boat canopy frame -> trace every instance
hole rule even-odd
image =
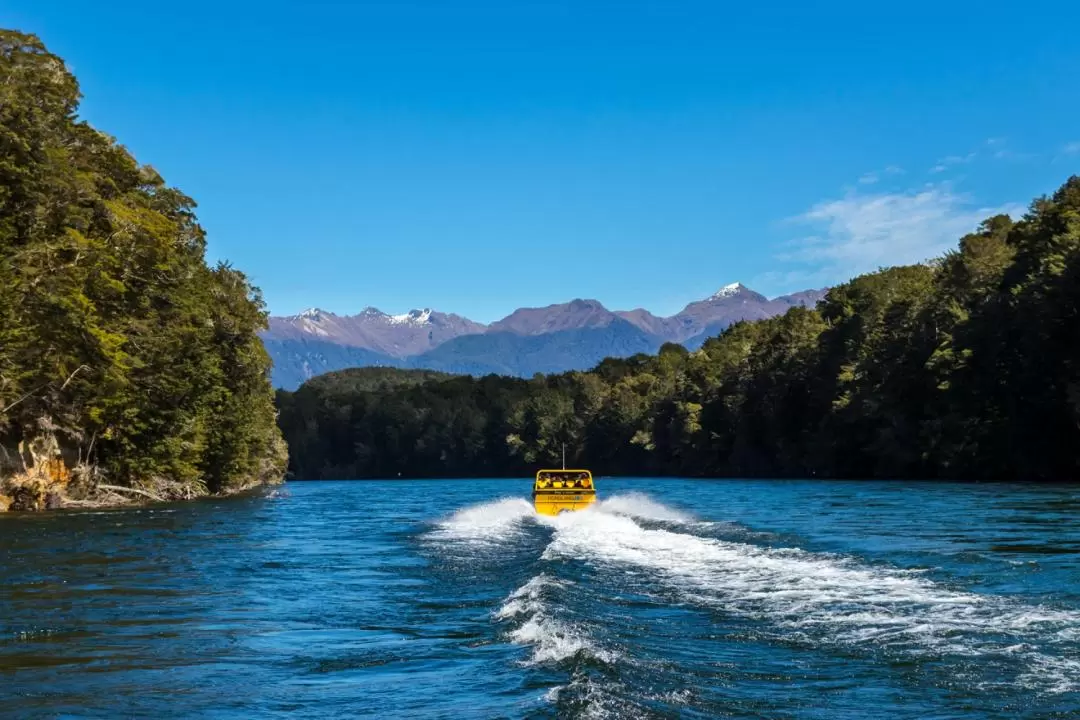
[[[581,493],[595,494],[595,488],[591,472],[584,469],[541,469],[536,474],[534,485],[534,494],[562,493],[571,490]]]

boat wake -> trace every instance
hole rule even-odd
[[[552,578],[545,574],[539,574],[509,595],[506,601],[494,614],[495,619],[516,621],[519,625],[507,634],[513,643],[533,646],[533,652],[527,664],[538,664],[585,657],[608,663],[614,662],[618,657],[616,653],[601,647],[584,627],[566,619],[566,606],[551,598],[571,583]],[[556,612],[564,619],[555,618]]]
[[[675,593],[680,600],[762,622],[777,641],[844,645],[852,649],[892,650],[920,657],[960,656],[1005,657],[1024,660],[1027,668],[1017,680],[1029,688],[1052,692],[1080,691],[1078,663],[1052,651],[1063,650],[1080,626],[1080,613],[1014,602],[1002,597],[954,590],[924,578],[921,572],[871,566],[840,556],[808,552],[792,548],[770,548],[697,536],[664,528],[644,528],[632,519],[600,512],[591,516],[557,518],[561,525],[542,555],[545,560],[576,559],[644,570]]]
[[[429,539],[435,540],[487,545],[498,545],[519,536],[523,530],[523,521],[536,518],[536,513],[531,502],[519,497],[510,497],[463,508],[447,518],[437,523],[436,528],[427,535]]]
[[[585,510],[552,517],[538,517],[525,500],[504,500],[464,509],[439,525],[435,532],[444,539],[470,543],[506,543],[538,526],[551,533],[539,556],[544,570],[513,592],[493,614],[496,621],[511,626],[506,637],[513,643],[532,646],[531,664],[558,663],[582,655],[608,662],[630,659],[602,645],[588,628],[589,618],[573,614],[560,600],[571,582],[557,576],[566,563],[582,563],[619,579],[628,571],[674,601],[752,622],[770,642],[799,646],[840,646],[861,656],[878,654],[933,660],[977,657],[989,670],[971,681],[977,684],[1007,683],[1050,694],[1080,691],[1080,663],[1071,659],[1080,626],[1080,613],[952,588],[924,577],[924,572],[873,565],[845,556],[726,540],[695,533],[706,523],[639,493],[613,496]],[[1012,672],[995,672],[1006,664]]]
[[[640,492],[629,492],[601,500],[596,506],[595,511],[605,514],[626,516],[646,520],[650,520],[683,524],[694,522],[695,518],[687,513],[667,506]]]
[[[691,515],[659,503],[643,493],[632,492],[605,499],[586,509],[554,516],[539,515],[528,500],[518,497],[509,497],[465,507],[436,523],[434,529],[426,535],[427,539],[459,543],[493,545],[504,544],[522,536],[530,525],[543,525],[558,528],[577,519],[599,516],[621,516],[653,521],[685,524],[695,521]]]

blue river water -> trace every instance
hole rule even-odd
[[[584,512],[539,519],[528,502],[529,480],[294,482],[262,496],[113,511],[0,516],[0,717],[414,718],[1080,718],[1080,486],[799,481],[600,479],[600,503]]]

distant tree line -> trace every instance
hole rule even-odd
[[[240,272],[223,263],[210,268],[205,261],[205,233],[196,221],[194,200],[168,185],[153,168],[139,164],[123,146],[77,117],[80,89],[64,63],[32,35],[0,29],[0,496],[16,476],[30,477],[35,459],[60,468],[50,479],[67,481],[73,466],[93,470],[94,480],[127,487],[160,480],[184,496],[226,490],[284,474],[285,448],[276,424],[272,390],[268,382],[269,358],[256,334],[267,322],[259,294]]]
[[[564,442],[569,462],[605,474],[732,476],[1074,480],[1080,467],[1080,178],[1073,177],[1051,196],[1036,200],[1022,220],[993,216],[943,257],[927,264],[882,269],[831,289],[816,309],[794,308],[778,318],[736,324],[694,352],[666,344],[657,355],[605,360],[592,370],[524,380],[496,377],[429,378],[392,370],[353,370],[315,378],[293,393],[279,391],[280,424],[290,446],[292,473],[302,478],[522,475],[557,462]]]
[[[522,475],[556,462],[565,442],[569,461],[601,474],[722,476],[1075,479],[1080,468],[1080,178],[1072,177],[1050,197],[1036,200],[1021,221],[992,216],[940,260],[866,274],[832,289],[815,310],[796,308],[770,320],[735,324],[694,353],[669,343],[656,355],[606,360],[591,371],[524,380],[495,377],[422,378],[400,370],[351,370],[313,379],[294,393],[279,392],[280,423],[292,453],[292,473],[303,478]]]

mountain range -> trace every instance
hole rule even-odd
[[[527,377],[539,372],[548,373],[591,368],[604,358],[655,352],[664,342],[676,342],[694,350],[736,321],[762,319],[780,314],[794,306],[814,306],[824,295],[826,290],[810,290],[770,299],[736,282],[705,299],[691,303],[673,317],[659,317],[646,310],[610,311],[596,300],[580,299],[540,308],[522,308],[487,326],[460,316],[424,309],[393,316],[369,307],[354,315],[340,315],[316,308],[291,316],[272,316],[262,339],[274,362],[273,381],[275,386],[292,390],[314,375],[349,367],[372,366],[419,368],[455,373],[482,375],[491,373]]]

